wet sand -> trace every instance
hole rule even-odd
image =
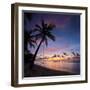
[[[24,70],[24,77],[33,77],[46,76],[58,76],[71,75],[75,75],[75,73],[68,72],[64,71],[55,70],[46,68],[38,65],[34,65],[32,72],[29,68],[28,68]]]

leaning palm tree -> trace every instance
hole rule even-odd
[[[48,43],[48,38],[54,41],[55,41],[55,38],[53,34],[52,35],[52,31],[55,26],[54,24],[47,24],[43,21],[45,20],[42,20],[41,25],[41,26],[36,24],[35,27],[34,31],[35,30],[39,32],[38,33],[36,36],[36,40],[38,40],[39,38],[40,41],[34,54],[33,58],[32,62],[33,60],[32,65],[33,68],[34,62],[35,60],[38,52],[42,43],[44,42],[46,45],[47,47]]]

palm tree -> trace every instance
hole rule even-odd
[[[76,56],[75,52],[72,52],[73,55]]]
[[[80,54],[78,53],[75,55],[80,56]]]
[[[24,62],[26,67],[26,63],[29,63],[29,68],[31,66],[32,63],[31,63],[33,58],[33,55],[30,50],[28,50],[28,44],[31,48],[35,48],[35,45],[36,45],[35,35],[34,35],[34,31],[33,30],[27,31],[27,30],[24,30]],[[29,62],[30,62],[30,63]]]
[[[53,57],[56,57],[56,54],[54,54]]]
[[[62,54],[62,59],[64,57]]]
[[[36,40],[38,40],[39,38],[40,41],[34,54],[32,65],[31,69],[33,67],[34,63],[35,60],[40,47],[43,42],[47,45],[46,46],[48,45],[48,38],[54,41],[55,41],[55,38],[53,34],[52,35],[52,31],[55,26],[54,24],[46,24],[43,19],[41,22],[41,26],[37,24],[35,25],[35,29],[34,30],[38,31],[38,34],[36,36]]]
[[[27,23],[30,23],[32,19],[32,14],[28,12],[25,12],[24,15],[24,51],[27,52],[28,52],[28,43],[30,47],[35,47],[36,42],[35,42],[33,34],[34,31],[32,30],[27,30]]]
[[[36,44],[36,42],[34,38],[36,37],[33,35],[33,30],[30,31],[24,30],[24,51],[28,51],[28,43],[29,45],[29,46],[34,48]]]
[[[62,53],[66,56],[67,56],[69,55],[65,52]]]

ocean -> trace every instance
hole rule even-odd
[[[61,61],[57,60],[53,61],[54,60],[48,61],[50,60],[38,60],[34,63],[43,67],[45,67],[53,70],[64,71],[69,72],[77,74],[80,74],[80,62],[74,62],[70,61],[68,62],[64,60],[59,60]],[[78,61],[80,61],[79,59]]]

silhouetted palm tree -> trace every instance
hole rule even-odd
[[[80,54],[78,53],[75,55],[80,56]]]
[[[57,57],[60,57],[60,55],[57,55]]]
[[[29,49],[28,51],[28,44],[31,48],[35,48],[36,43],[35,36],[33,33],[33,30],[27,31],[28,30],[24,30],[24,64],[25,66],[23,67],[27,66],[28,63],[30,68],[32,60],[33,59],[33,55]],[[30,62],[30,63],[29,64],[29,62]]]
[[[27,23],[30,23],[32,18],[32,13],[26,12],[24,12],[24,52],[28,52],[28,43],[30,47],[35,47],[36,41],[35,43],[34,36],[31,34],[33,34],[33,30],[27,30]]]
[[[72,52],[73,55],[76,56],[75,52]]]
[[[61,57],[63,58],[65,56],[62,55]]]
[[[56,54],[55,54],[51,57],[56,57]]]
[[[33,34],[33,30],[30,31],[24,30],[24,51],[28,51],[28,43],[30,47],[35,47],[36,43],[35,36]]]
[[[68,56],[68,54],[66,52],[62,53],[66,56]]]
[[[55,41],[55,38],[53,34],[52,35],[52,31],[55,26],[54,24],[47,24],[43,21],[45,20],[42,20],[41,25],[41,26],[37,24],[35,25],[35,29],[34,30],[38,31],[38,34],[36,36],[37,41],[39,39],[40,40],[39,45],[38,45],[36,50],[34,54],[32,65],[31,69],[33,67],[34,63],[35,60],[40,47],[43,42],[45,42],[46,46],[48,45],[48,38],[54,41]]]

